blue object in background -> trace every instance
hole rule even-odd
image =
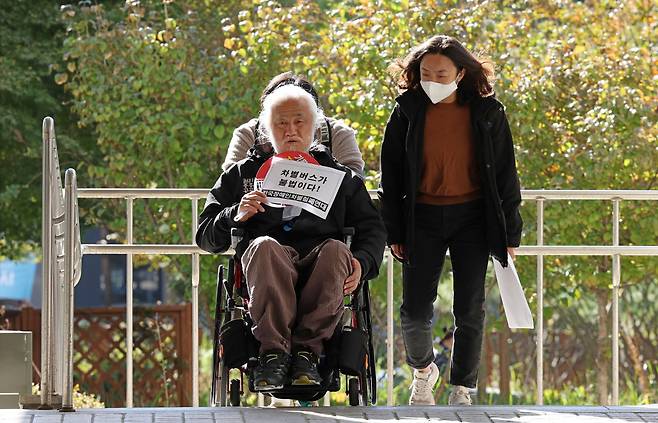
[[[24,301],[31,301],[35,279],[37,272],[37,264],[33,258],[28,260],[18,261],[4,260],[0,262],[0,299],[6,299]]]
[[[75,290],[75,307],[121,306],[126,304],[126,255],[84,255],[82,261],[82,272],[81,279]],[[0,260],[0,304],[10,304],[18,309],[23,305],[28,304],[36,308],[41,308],[42,265],[32,256],[20,261]],[[152,269],[148,266],[134,267],[132,288],[134,304],[154,304],[167,301],[166,286],[167,274],[162,268]],[[82,232],[83,242],[93,244],[104,238],[99,228],[94,227]]]

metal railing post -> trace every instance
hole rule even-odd
[[[537,258],[537,320],[536,341],[537,355],[536,359],[537,373],[537,405],[543,405],[543,351],[544,344],[543,339],[544,332],[543,327],[543,305],[544,301],[543,292],[543,255],[538,253]],[[537,246],[543,246],[544,242],[543,230],[544,228],[544,199],[540,198],[537,201]]]
[[[323,400],[323,406],[327,407],[331,405],[331,394],[329,391],[324,395]]]
[[[615,406],[619,405],[619,300],[621,271],[620,266],[620,254],[613,254],[612,281],[612,405]],[[619,246],[620,199],[613,199],[613,246]]]
[[[73,344],[74,330],[73,326],[74,318],[74,263],[74,255],[76,239],[74,235],[75,231],[76,199],[76,172],[72,169],[67,169],[65,176],[65,196],[66,206],[65,215],[64,252],[64,260],[65,264],[64,271],[64,332],[65,337],[64,352],[64,385],[62,395],[62,406],[59,410],[65,412],[76,411],[73,407],[72,393],[73,383]]]
[[[543,404],[544,326],[543,318],[544,286],[543,255],[585,256],[613,256],[612,345],[613,352],[612,363],[612,404],[618,404],[619,372],[619,298],[621,271],[620,266],[620,256],[658,256],[658,245],[630,246],[619,246],[619,205],[621,200],[658,200],[657,192],[649,190],[523,190],[522,195],[524,200],[537,200],[537,246],[527,245],[519,248],[519,255],[537,255],[537,404]],[[197,200],[208,192],[204,189],[129,189],[108,188],[104,189],[81,189],[78,194],[82,198],[130,198],[129,234],[127,245],[83,245],[85,254],[192,254],[193,314],[193,402],[198,403],[198,305],[199,261],[200,254],[208,254],[193,244],[134,244],[132,238],[132,198],[184,198],[193,200],[193,233],[198,225]],[[544,245],[544,205],[546,200],[598,200],[613,201],[614,208],[613,245]],[[394,261],[387,251],[387,347],[387,404],[393,406],[393,351],[393,283]],[[44,223],[48,206],[52,215],[52,194],[45,189],[51,183],[44,180]],[[49,276],[51,282],[44,285],[44,303],[47,308],[46,289],[52,289],[52,271],[48,273],[49,263],[44,262],[44,282]],[[129,337],[132,344],[132,304],[131,300],[129,319]],[[52,230],[44,225],[44,243],[47,236],[52,237]],[[42,383],[52,387],[51,378],[42,378]],[[44,350],[47,346],[42,345],[43,358],[53,360]],[[51,388],[42,391],[42,398],[53,392]],[[46,169],[46,157],[48,153],[44,144],[44,172]],[[44,249],[44,258],[48,255],[52,256],[53,250]],[[46,125],[44,120],[44,141],[46,136]],[[132,288],[132,271],[129,276]],[[132,369],[132,354],[129,359]],[[44,331],[52,329],[46,325]],[[259,405],[263,401],[259,394]],[[49,397],[44,403],[52,401]],[[49,366],[44,373],[50,371]],[[132,396],[132,384],[130,390]]]
[[[192,253],[192,310],[193,314],[192,323],[192,376],[193,380],[192,393],[192,400],[194,408],[199,406],[199,327],[198,323],[199,313],[199,281],[200,265],[199,260],[200,258],[199,253]],[[192,242],[194,243],[195,236],[198,225],[198,198],[192,198]]]
[[[40,393],[40,409],[51,409],[52,398],[50,394],[52,389],[51,378],[51,355],[50,350],[52,322],[52,270],[51,266],[52,260],[52,228],[51,224],[52,214],[51,191],[51,163],[52,157],[51,142],[54,137],[54,123],[52,118],[47,117],[43,120],[42,131],[42,253],[43,257],[42,264],[42,296],[41,319],[41,370]]]
[[[391,406],[395,405],[393,392],[394,382],[394,327],[393,312],[394,276],[394,257],[389,247],[386,252],[387,268],[387,313],[386,317],[387,327],[386,345],[387,361],[387,405]]]
[[[131,252],[126,255],[126,355],[126,408],[133,408],[133,256]],[[127,223],[126,242],[133,245],[133,198],[129,196],[126,200],[126,215]]]

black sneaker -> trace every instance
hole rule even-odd
[[[293,354],[293,361],[291,371],[291,385],[320,385],[322,380],[317,368],[318,364],[318,358],[316,354],[308,350],[300,350]]]
[[[290,364],[290,355],[284,351],[278,350],[270,350],[263,353],[259,356],[259,364],[254,370],[253,374],[254,380],[254,389],[257,391],[264,391],[282,389],[286,381]]]

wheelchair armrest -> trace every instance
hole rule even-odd
[[[231,247],[234,251],[235,250],[239,242],[241,241],[245,234],[245,230],[242,228],[231,228]]]

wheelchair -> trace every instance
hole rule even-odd
[[[371,323],[369,285],[364,279],[355,291],[344,299],[343,317],[334,332],[332,338],[325,343],[324,353],[319,362],[318,369],[322,377],[322,384],[315,386],[298,386],[286,385],[281,389],[260,392],[265,396],[308,402],[320,400],[327,392],[338,392],[341,388],[341,373],[346,379],[346,392],[349,406],[376,405],[377,385]],[[249,298],[241,267],[240,259],[235,255],[230,259],[226,270],[223,265],[218,266],[213,343],[213,356],[210,405],[214,407],[240,406],[242,395],[245,391],[245,378],[251,392],[255,393],[252,374],[258,363],[259,344],[251,332],[252,322],[247,309]],[[243,229],[231,228],[231,245],[234,251],[244,234]],[[354,228],[345,228],[345,242],[349,246],[354,233]],[[239,378],[230,379],[232,369],[239,369]]]

